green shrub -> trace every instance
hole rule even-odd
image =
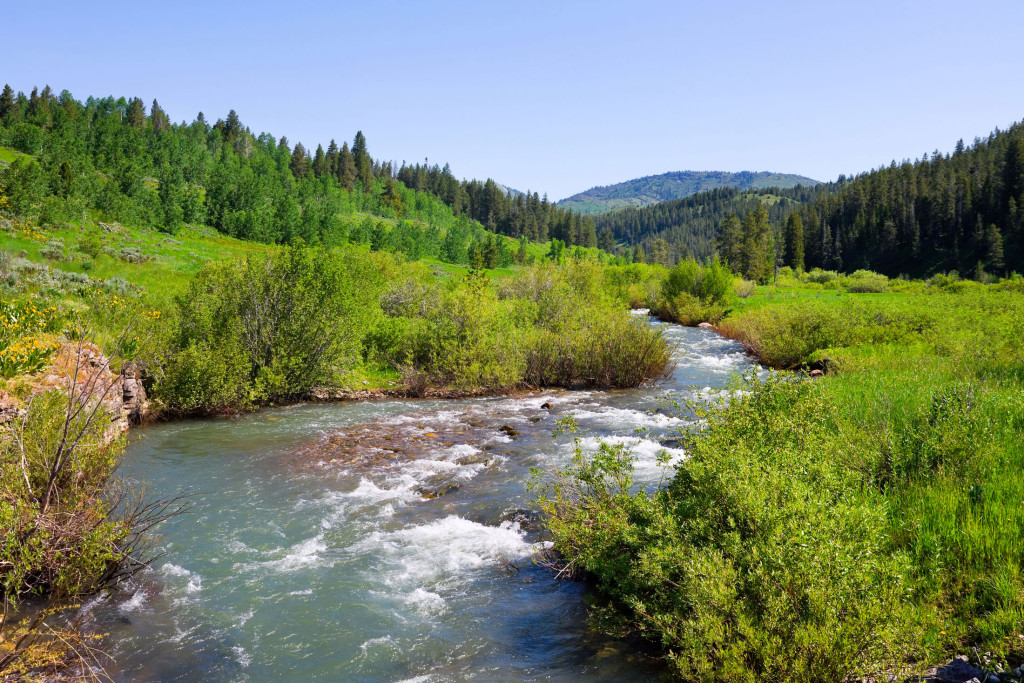
[[[661,294],[654,311],[663,319],[687,325],[695,325],[701,322],[718,322],[724,314],[724,304],[728,295],[732,290],[734,275],[716,258],[705,266],[692,259],[686,259],[679,262],[669,273],[663,284]]]
[[[905,554],[888,552],[886,509],[874,494],[862,494],[857,475],[839,461],[818,458],[819,448],[833,448],[835,436],[824,429],[822,399],[815,387],[778,378],[749,384],[746,395],[736,394],[695,409],[704,422],[687,440],[688,459],[679,465],[671,486],[651,494],[634,488],[628,447],[604,444],[592,455],[577,451],[572,464],[540,502],[557,550],[572,571],[592,577],[599,594],[592,612],[598,626],[611,634],[639,634],[662,645],[680,678],[701,681],[835,680],[892,670],[909,635],[907,609],[909,563]]]
[[[740,278],[735,281],[734,286],[734,292],[736,296],[742,299],[748,298],[755,293],[758,285],[754,282]]]
[[[715,302],[724,300],[730,291],[734,277],[727,267],[716,258],[705,266],[692,259],[681,260],[669,273],[663,284],[662,295],[666,300],[672,300],[682,292],[700,299]]]
[[[800,300],[781,302],[777,305],[750,310],[724,320],[718,327],[722,333],[743,343],[761,362],[776,368],[793,368],[809,360],[812,353],[830,348],[869,343],[894,343],[917,337],[938,327],[940,313],[934,303],[904,302],[898,305],[843,297],[837,300]]]
[[[123,441],[119,440],[108,446],[102,434],[110,427],[109,418],[102,411],[97,419],[93,419],[89,410],[79,411],[66,423],[68,397],[63,391],[48,391],[38,396],[31,402],[23,432],[17,419],[6,430],[17,430],[17,440],[6,434],[0,444],[0,467],[9,495],[0,500],[0,528],[4,529],[3,542],[0,546],[0,578],[5,599],[16,600],[32,592],[46,594],[53,592],[70,597],[86,594],[107,574],[111,564],[123,558],[118,544],[125,538],[128,529],[108,519],[101,493],[123,448]],[[63,452],[66,462],[56,462]]]
[[[843,285],[848,292],[855,293],[883,293],[889,291],[889,280],[886,276],[867,270],[859,270],[843,279]]]
[[[78,244],[78,250],[93,259],[96,259],[102,251],[103,244],[99,234],[95,232],[91,232],[82,238]]]
[[[158,387],[158,395],[171,406],[182,411],[206,411],[257,404],[303,396],[312,387],[331,382],[358,363],[364,331],[376,313],[379,275],[371,264],[352,256],[327,253],[323,249],[294,246],[261,259],[254,258],[238,263],[207,264],[193,280],[188,294],[177,299],[178,318],[165,380]]]
[[[840,275],[835,271],[830,271],[819,268],[815,268],[803,274],[803,282],[825,285],[839,279]]]
[[[63,242],[61,240],[51,239],[39,250],[40,255],[47,259],[58,261],[62,261],[67,259]]]
[[[419,379],[465,387],[560,386],[627,387],[662,376],[670,366],[670,353],[659,332],[626,311],[621,301],[606,294],[607,283],[598,265],[571,261],[565,265],[543,264],[524,269],[495,286],[486,275],[474,273],[441,284],[431,277],[413,272],[391,286],[380,299],[385,315],[364,339],[364,358],[412,373]]]
[[[725,311],[723,304],[707,299],[701,299],[682,291],[670,300],[662,300],[657,310],[659,317],[684,325],[693,326],[705,321],[716,325],[723,318]]]

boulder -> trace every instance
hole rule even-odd
[[[697,325],[698,328],[707,329],[713,329],[713,325],[711,323],[707,322],[702,322]]]
[[[517,436],[519,434],[518,430],[509,425],[504,425],[498,430],[510,437]]]
[[[447,482],[435,488],[421,487],[417,487],[417,492],[425,499],[435,499],[458,491],[462,486],[456,482]]]
[[[926,680],[933,683],[965,683],[976,679],[980,681],[985,679],[985,674],[981,671],[968,663],[964,657],[958,657],[946,665],[938,668],[933,675],[927,677]],[[987,680],[993,681],[991,674]]]
[[[824,376],[824,374],[822,370],[817,369],[810,371],[810,377],[815,378],[819,378]]]

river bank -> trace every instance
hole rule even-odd
[[[664,415],[661,397],[720,387],[749,362],[737,345],[701,330],[666,326],[672,345],[680,345],[675,378],[655,388],[607,392],[558,390],[512,396],[445,400],[386,400],[293,405],[240,416],[163,423],[132,430],[123,475],[148,483],[154,494],[191,486],[197,493],[194,513],[168,522],[158,548],[169,553],[138,581],[136,592],[88,606],[88,620],[96,630],[112,634],[104,646],[118,665],[114,680],[202,676],[207,680],[263,680],[276,677],[333,680],[345,676],[370,680],[416,678],[441,681],[470,675],[517,679],[545,675],[555,680],[657,680],[663,668],[625,643],[593,635],[587,626],[583,585],[561,582],[529,560],[541,538],[525,483],[532,467],[552,474],[571,452],[570,439],[551,437],[556,421],[569,414],[591,430],[588,439],[607,438],[636,444],[645,478],[655,485],[664,475],[655,458],[661,449],[680,455],[670,443],[676,420]],[[438,496],[432,494],[452,483],[459,485]]]

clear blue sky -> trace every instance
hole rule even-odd
[[[672,170],[769,170],[798,173],[825,180],[939,149],[948,152],[959,137],[969,141],[1024,117],[1024,3],[1020,2],[530,2],[177,2],[35,3],[4,1],[0,80],[26,92],[35,84],[70,90],[78,98],[107,94],[156,98],[175,120],[192,120],[200,109],[211,121],[236,108],[246,126],[313,147],[363,130],[375,158],[449,163],[458,177],[492,177],[515,188],[547,192],[554,200],[594,186]]]

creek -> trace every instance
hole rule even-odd
[[[656,463],[659,449],[683,458],[675,439],[681,420],[666,414],[663,399],[719,389],[751,363],[738,346],[711,331],[661,324],[676,354],[674,377],[653,387],[616,391],[548,391],[501,397],[458,400],[398,400],[298,405],[230,418],[175,422],[134,430],[120,473],[145,484],[149,496],[168,496],[188,488],[194,509],[161,525],[155,548],[163,555],[123,593],[92,600],[81,608],[92,628],[108,634],[101,646],[114,660],[114,681],[354,681],[657,680],[663,668],[631,646],[588,630],[584,583],[560,580],[532,559],[543,543],[526,485],[532,467],[549,474],[570,460],[573,440],[552,435],[558,419],[571,414],[586,431],[582,445],[592,448],[597,438],[633,443],[638,479],[653,487],[672,475]]]

